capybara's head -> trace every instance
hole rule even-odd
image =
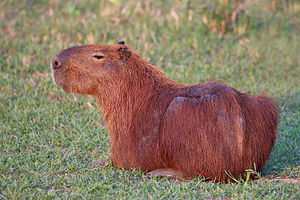
[[[55,55],[51,63],[53,79],[56,84],[62,87],[64,91],[82,94],[93,94],[101,84],[101,82],[106,85],[113,82],[115,75],[121,72],[120,68],[124,67],[129,60],[132,53],[123,41],[115,45],[89,45],[72,47],[61,51]]]

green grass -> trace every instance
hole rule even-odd
[[[185,1],[155,1],[155,3],[138,3],[134,1],[92,1],[88,2],[80,1],[33,1],[25,0],[19,1],[7,0],[0,3],[0,199],[51,199],[55,198],[88,199],[102,198],[107,199],[171,199],[227,198],[242,199],[299,199],[300,157],[300,36],[299,20],[300,16],[300,3],[295,1],[294,10],[269,11],[267,6],[251,5],[245,10],[250,17],[250,26],[243,34],[234,31],[223,33],[213,33],[202,21],[203,14],[195,9],[187,9]],[[101,114],[96,110],[97,104],[92,98],[63,93],[61,89],[53,84],[49,64],[52,58],[58,50],[75,45],[94,43],[114,43],[121,39],[131,46],[147,61],[162,68],[170,78],[186,83],[196,83],[217,80],[250,94],[266,94],[274,99],[281,109],[278,141],[262,173],[262,177],[256,182],[243,182],[224,184],[205,182],[200,178],[186,181],[164,178],[149,178],[140,171],[126,171],[113,167],[111,163],[94,168],[89,165],[98,159],[109,159],[109,136],[106,127],[101,127]],[[194,6],[201,1],[194,1],[190,6]],[[264,3],[269,1],[258,1]]]

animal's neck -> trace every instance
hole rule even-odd
[[[133,161],[136,156],[135,150],[137,141],[144,136],[150,140],[148,145],[154,145],[153,148],[156,146],[160,121],[164,111],[173,98],[179,84],[167,78],[155,68],[145,63],[138,62],[134,65],[127,66],[123,69],[128,71],[121,71],[113,82],[114,85],[105,88],[99,96],[102,98],[98,98],[99,104],[103,112],[104,119],[107,121],[111,139],[111,144],[112,158],[116,165],[125,166],[132,162],[130,166],[135,166]],[[120,148],[122,148],[122,153],[118,152]]]
[[[145,107],[149,106],[149,104],[159,104],[159,102],[155,102],[156,98],[158,98],[160,94],[169,92],[176,89],[176,88],[181,85],[172,80],[167,78],[164,74],[157,69],[157,68],[150,65],[138,57],[127,66],[123,68],[121,72],[119,73],[118,78],[114,79],[114,84],[110,87],[106,87],[104,91],[100,91],[103,93],[98,95],[102,97],[98,99],[99,105],[104,115],[104,119],[108,121],[114,120],[121,121],[128,121],[133,120],[132,118],[140,112],[148,110]]]
[[[149,64],[137,56],[135,55],[131,55],[135,57],[134,59],[128,61],[128,63],[120,68],[117,74],[112,82],[112,85],[108,83],[109,86],[103,88],[102,91],[99,91],[99,95],[96,95],[100,107],[103,112],[105,120],[110,121],[111,119],[116,120],[122,120],[119,118],[125,118],[128,120],[140,111],[144,111],[143,107],[147,106],[149,103],[154,104],[153,99],[158,96],[159,93],[164,93],[176,88],[179,84],[172,80],[167,78],[159,69]]]
[[[124,115],[122,117],[129,119],[132,115],[140,110],[144,110],[142,108],[151,102],[151,98],[156,96],[164,87],[160,87],[162,86],[154,80],[143,77],[135,80],[133,79],[129,79],[120,81],[120,84],[115,87],[107,92],[107,96],[103,99],[102,106],[104,116],[108,121],[111,117],[117,120],[116,116]]]

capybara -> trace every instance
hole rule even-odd
[[[246,170],[256,168],[259,172],[268,158],[276,139],[278,119],[276,107],[270,98],[259,96],[249,96],[219,82],[210,82],[192,85],[178,83],[168,78],[156,67],[148,63],[133,52],[131,48],[121,41],[114,45],[89,45],[72,47],[61,51],[54,56],[52,63],[53,81],[65,91],[79,94],[92,95],[97,99],[99,107],[102,111],[104,119],[107,123],[111,140],[111,158],[115,166],[126,169],[140,169],[152,175],[163,176],[177,176],[183,178],[192,178],[199,175],[205,176],[207,180],[224,181],[230,181],[232,177],[245,177]]]

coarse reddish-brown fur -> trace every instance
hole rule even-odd
[[[107,123],[111,139],[112,160],[115,166],[127,169],[140,169],[147,172],[163,169],[172,170],[184,178],[189,178],[199,175],[204,175],[208,180],[229,181],[228,173],[237,178],[246,174],[245,170],[255,168],[260,171],[268,158],[276,139],[276,132],[278,120],[276,107],[270,98],[247,95],[221,83],[214,82],[192,85],[184,85],[169,79],[156,67],[149,64],[134,53],[127,45],[121,43],[114,45],[90,45],[74,47],[59,52],[52,61],[53,77],[55,83],[59,85],[67,92],[91,95],[95,97]]]

